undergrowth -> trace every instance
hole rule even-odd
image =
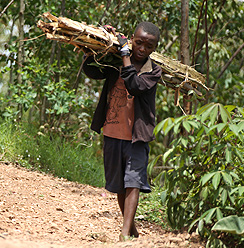
[[[103,162],[97,147],[96,142],[92,142],[88,145],[81,145],[81,143],[71,142],[60,136],[53,134],[40,134],[36,128],[9,123],[4,123],[0,124],[0,161],[8,161],[20,164],[22,166],[31,169],[37,169],[56,176],[65,178],[71,181],[75,181],[81,183],[99,187],[104,186],[104,181]]]
[[[144,220],[155,223],[159,225],[164,229],[169,231],[169,227],[167,223],[165,212],[165,208],[161,203],[161,199],[160,197],[162,189],[159,187],[150,187],[152,188],[152,192],[150,194],[140,193],[138,209],[137,210],[136,219],[139,220]]]

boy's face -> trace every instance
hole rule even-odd
[[[145,61],[150,54],[156,49],[157,45],[157,38],[153,35],[146,32],[141,28],[132,36],[131,41],[132,39],[132,50],[134,59],[139,62],[141,61]]]

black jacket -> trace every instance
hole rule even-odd
[[[140,141],[149,142],[154,139],[153,132],[155,125],[155,102],[157,83],[161,76],[161,67],[152,62],[150,58],[148,60],[144,65],[139,73],[138,73],[133,65],[121,68],[121,73],[113,67],[106,67],[102,69],[96,66],[90,64],[94,62],[92,55],[84,61],[83,70],[88,77],[95,79],[106,79],[100,97],[97,107],[92,120],[91,129],[99,133],[100,133],[106,118],[107,104],[108,94],[120,75],[125,82],[125,85],[129,93],[134,96],[134,121],[132,137],[132,142]]]

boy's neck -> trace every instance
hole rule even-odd
[[[131,59],[130,57],[131,61],[132,65],[133,64],[137,71],[141,71],[140,70],[146,62],[148,58],[144,59],[146,60],[138,61],[133,58],[133,56],[131,56]]]

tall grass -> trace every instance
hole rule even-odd
[[[71,142],[55,134],[44,134],[38,133],[38,130],[32,127],[20,125],[15,125],[7,122],[0,124],[0,159],[15,162],[25,167],[36,169],[52,174],[56,176],[65,178],[69,180],[100,187],[104,186],[104,177],[102,156],[99,156],[101,150],[95,142],[94,142],[88,146],[81,145],[80,143]]]

